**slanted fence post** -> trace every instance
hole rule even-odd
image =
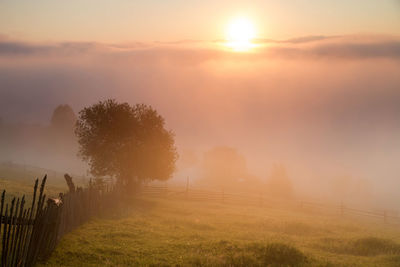
[[[39,192],[38,187],[39,179],[35,181],[31,206],[27,209],[24,208],[25,202],[25,195],[21,198],[13,198],[10,204],[5,204],[5,189],[1,195],[0,214],[0,224],[2,248],[1,253],[1,267],[16,266],[27,267],[34,266],[38,260],[42,261],[49,257],[60,239],[60,237],[77,226],[86,221],[92,216],[99,213],[97,207],[101,207],[101,202],[110,195],[103,192],[99,189],[92,186],[84,189],[75,187],[70,176],[65,176],[70,192],[64,194],[60,194],[58,198],[54,199],[50,198],[46,199],[44,192],[47,175],[42,180]]]

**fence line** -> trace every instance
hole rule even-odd
[[[36,179],[33,191],[33,197],[32,202],[29,208],[25,208],[25,195],[21,198],[13,198],[11,203],[5,203],[5,189],[1,195],[0,215],[1,247],[1,267],[12,266],[34,266],[37,261],[47,259],[55,248],[62,236],[83,223],[93,216],[99,213],[103,208],[109,208],[115,198],[112,190],[105,190],[97,188],[90,183],[87,188],[76,188],[69,175],[65,175],[70,191],[64,194],[60,193],[58,198],[54,199],[50,198],[46,199],[44,192],[47,177],[46,175],[42,180],[38,191],[39,181],[40,180]]]
[[[391,215],[386,211],[380,212],[376,212],[368,210],[357,209],[345,206],[343,203],[339,205],[332,205],[325,203],[312,202],[294,198],[285,200],[273,198],[261,193],[257,194],[249,194],[229,193],[225,191],[215,191],[197,188],[181,187],[170,187],[163,185],[145,185],[140,192],[142,196],[159,197],[183,197],[187,199],[201,201],[218,201],[222,203],[228,203],[237,204],[237,203],[261,206],[269,207],[273,207],[277,204],[285,204],[288,206],[293,206],[293,205],[302,207],[309,206],[319,208],[328,211],[340,212],[343,215],[357,215],[361,216],[379,218],[386,223],[390,222],[393,223],[400,224],[400,216]]]
[[[47,176],[43,178],[39,186],[39,180],[36,179],[33,191],[33,197],[29,207],[26,207],[25,195],[20,198],[13,198],[10,203],[5,203],[6,190],[1,193],[0,213],[1,251],[1,266],[20,266],[27,267],[34,266],[37,261],[47,259],[55,248],[62,236],[103,211],[115,207],[119,198],[115,196],[118,192],[112,188],[100,188],[95,186],[90,182],[87,188],[76,188],[69,175],[64,175],[70,191],[64,194],[60,193],[58,198],[46,198],[44,192]],[[285,201],[272,198],[264,194],[236,194],[222,191],[214,191],[187,187],[145,186],[139,192],[141,196],[175,198],[198,201],[212,201],[227,204],[245,204],[278,209],[276,204],[284,204],[288,207],[309,206],[316,207],[326,210],[340,211],[342,215],[349,214],[365,216],[383,219],[383,222],[400,223],[400,217],[391,215],[386,212],[380,213],[347,207],[342,204],[338,206],[295,199]]]

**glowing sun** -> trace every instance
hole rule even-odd
[[[240,51],[246,51],[253,47],[252,40],[255,36],[255,28],[252,22],[245,18],[237,18],[230,23],[227,30],[227,42],[228,40],[227,46],[235,50]]]

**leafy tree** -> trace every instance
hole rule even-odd
[[[69,157],[66,155],[72,156],[76,155],[77,149],[78,148],[75,135],[74,134],[74,130],[77,118],[76,114],[74,112],[70,106],[65,104],[66,105],[60,105],[55,108],[52,115],[49,128],[47,132],[42,135],[44,139],[43,142],[44,146],[47,146],[49,150],[61,157]]]
[[[274,164],[270,176],[267,181],[267,189],[268,193],[277,197],[289,198],[293,196],[294,192],[292,183],[287,174],[286,169],[283,165],[278,164]]]
[[[51,120],[51,124],[52,128],[58,131],[73,132],[74,127],[77,119],[75,114],[71,107],[68,105],[59,105],[53,112]]]
[[[172,132],[165,129],[165,121],[152,107],[141,104],[131,106],[127,103],[118,103],[114,100],[105,100],[80,111],[75,131],[80,145],[80,156],[89,163],[91,173],[96,177],[109,176],[116,178],[119,185],[133,189],[141,182],[153,180],[165,180],[170,178],[175,169],[175,163],[177,159],[177,154],[174,142],[174,136]]]
[[[213,185],[221,188],[225,188],[234,186],[241,182],[247,181],[248,174],[245,157],[239,153],[236,149],[229,147],[222,146],[224,147],[215,147],[204,154],[203,161],[203,178],[209,185]]]

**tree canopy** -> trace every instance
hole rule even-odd
[[[213,185],[218,187],[225,188],[236,185],[241,182],[247,179],[248,174],[245,157],[239,153],[236,149],[229,147],[214,147],[214,148],[204,153],[203,160],[203,178],[209,185]]]
[[[127,103],[118,103],[114,100],[106,100],[85,108],[80,111],[75,131],[80,147],[79,155],[89,164],[90,171],[95,177],[110,176],[116,178],[119,184],[132,189],[140,182],[153,180],[165,180],[171,177],[175,169],[175,164],[177,157],[173,133],[165,129],[165,120],[152,107],[142,104],[131,106]]]
[[[55,110],[53,112],[51,120],[51,126],[58,131],[65,131],[69,132],[74,130],[73,129],[77,119],[75,114],[71,107],[70,106],[66,104],[67,105],[61,105],[57,106]]]
[[[267,190],[269,194],[279,197],[287,198],[288,197],[292,197],[294,193],[292,183],[287,174],[286,169],[283,165],[279,164],[275,164],[272,169],[270,176],[267,181]]]

